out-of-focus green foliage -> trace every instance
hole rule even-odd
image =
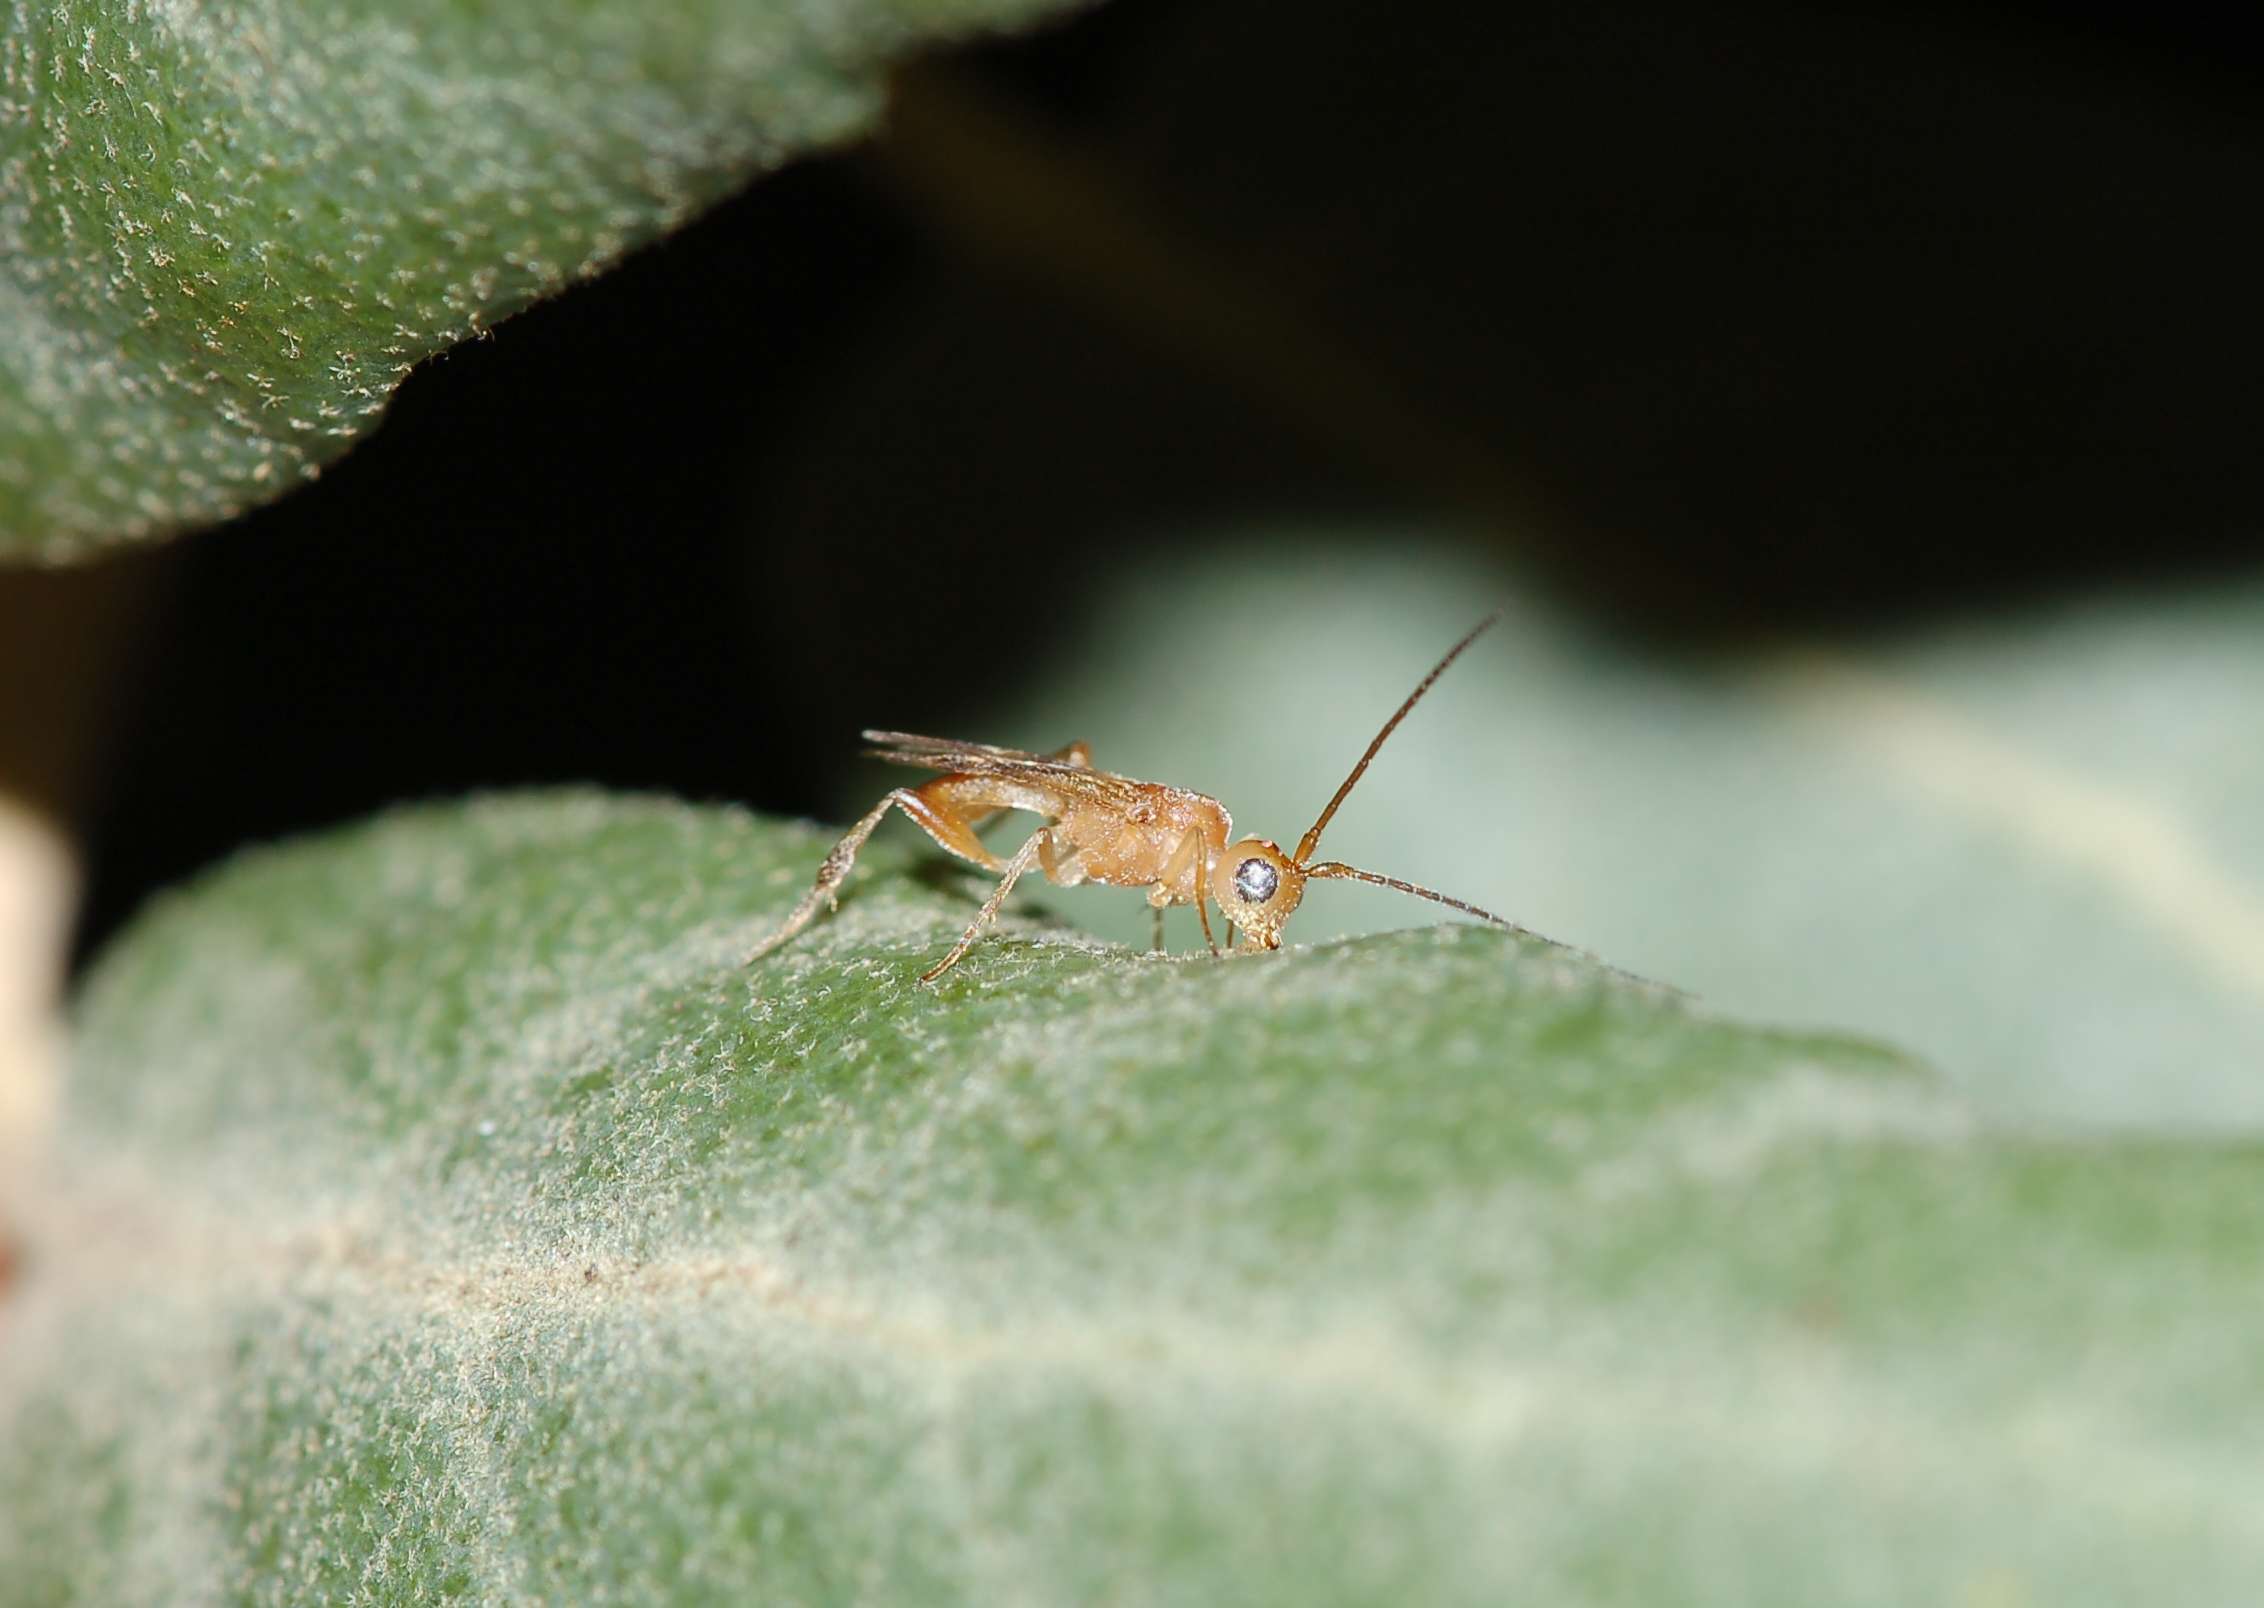
[[[930,993],[912,985],[973,908],[971,879],[909,871],[903,839],[877,841],[841,909],[750,973],[738,957],[803,886],[828,837],[721,812],[573,794],[426,809],[240,862],[162,904],[106,957],[87,988],[65,1134],[24,1284],[0,1310],[0,1558],[12,1603],[413,1600],[880,1602],[2234,1601],[2264,1569],[2251,1415],[2264,1315],[2257,1154],[2215,1146],[2039,1145],[1991,1137],[1942,1083],[1881,1048],[1733,1025],[1554,951],[1464,924],[1224,961],[1117,951],[1018,919]]]
[[[1388,747],[1330,829],[1326,852],[1454,892],[1749,1018],[1853,1027],[1921,1052],[1987,1111],[2026,1124],[2218,1133],[2264,1128],[2264,583],[2221,584],[2003,609],[1819,652],[1795,647],[1702,659],[1639,655],[1453,545],[1375,531],[1223,537],[1209,545],[1199,589],[1179,574],[1089,576],[1086,595],[1107,600],[1061,663],[1034,667],[1029,698],[957,735],[1028,746],[1091,738],[1100,764],[1217,793],[1244,828],[1293,842],[1421,670],[1486,608],[1505,603],[1509,618],[1460,661]],[[1303,938],[1406,923],[1422,909],[1390,894],[1317,887],[1298,917]],[[1139,919],[1089,895],[1063,894],[1054,907],[1078,924],[1130,939]]]
[[[315,473],[368,428],[410,366],[664,231],[760,170],[870,125],[887,61],[918,41],[1000,25],[1047,10],[1044,0],[818,0],[794,6],[713,0],[584,3],[308,0],[12,0],[0,13],[0,558],[71,558],[102,545],[224,518]]]

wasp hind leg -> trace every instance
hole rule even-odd
[[[777,929],[755,946],[744,963],[752,965],[795,936],[814,918],[821,904],[832,910],[838,908],[838,891],[852,869],[859,851],[890,810],[899,808],[943,848],[994,871],[1004,866],[976,840],[963,814],[951,808],[949,801],[924,796],[923,790],[901,789],[892,790],[844,835],[822,861],[811,889]]]

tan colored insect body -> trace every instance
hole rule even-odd
[[[1292,856],[1266,838],[1232,839],[1232,818],[1217,800],[1195,792],[1096,770],[1082,741],[1048,755],[888,731],[865,731],[874,758],[943,773],[920,787],[893,789],[824,858],[811,891],[749,957],[750,964],[795,936],[823,905],[833,905],[862,845],[891,809],[900,809],[946,851],[1000,875],[999,883],[951,951],[919,980],[931,984],[960,960],[988,926],[1018,880],[1034,863],[1055,886],[1099,885],[1144,888],[1156,915],[1158,948],[1164,909],[1193,903],[1215,954],[1209,905],[1215,901],[1245,950],[1278,949],[1282,927],[1301,902],[1308,879],[1359,879],[1432,900],[1506,928],[1513,924],[1441,893],[1338,863],[1311,860],[1322,831],[1390,733],[1453,660],[1499,616],[1482,621],[1446,654],[1383,727]],[[978,825],[1002,810],[1025,810],[1047,821],[1011,857],[1001,860],[976,837]]]

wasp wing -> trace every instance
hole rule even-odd
[[[955,739],[929,737],[897,731],[867,730],[861,733],[865,740],[875,746],[867,750],[868,756],[894,763],[949,772],[971,772],[999,762],[1019,762],[1065,769],[1079,769],[1053,756],[1022,750]]]
[[[866,730],[862,736],[875,746],[866,750],[868,756],[891,763],[956,775],[986,776],[1027,783],[1066,798],[1073,797],[1123,808],[1153,797],[1154,793],[1179,791],[1032,752],[992,745],[890,731]]]

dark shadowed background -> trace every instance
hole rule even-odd
[[[1041,35],[933,59],[903,76],[890,141],[798,165],[639,257],[417,373],[376,435],[312,489],[171,549],[21,585],[146,591],[84,811],[92,825],[83,953],[153,890],[240,846],[413,798],[538,781],[591,780],[835,818],[867,794],[853,738],[873,722],[1035,745],[1073,733],[971,727],[1076,658],[1125,568],[1201,593],[1223,529],[1322,520],[1372,533],[1417,524],[1508,560],[1589,628],[1698,667],[1777,638],[1849,642],[1925,620],[2252,569],[2264,505],[2254,292],[2264,261],[2252,218],[2264,141],[2252,48],[2197,7],[1727,8],[1261,5],[1239,0],[1119,0]],[[1331,764],[1382,712],[1359,704],[1330,725]],[[1351,644],[1366,622],[1333,614],[1308,628]]]

